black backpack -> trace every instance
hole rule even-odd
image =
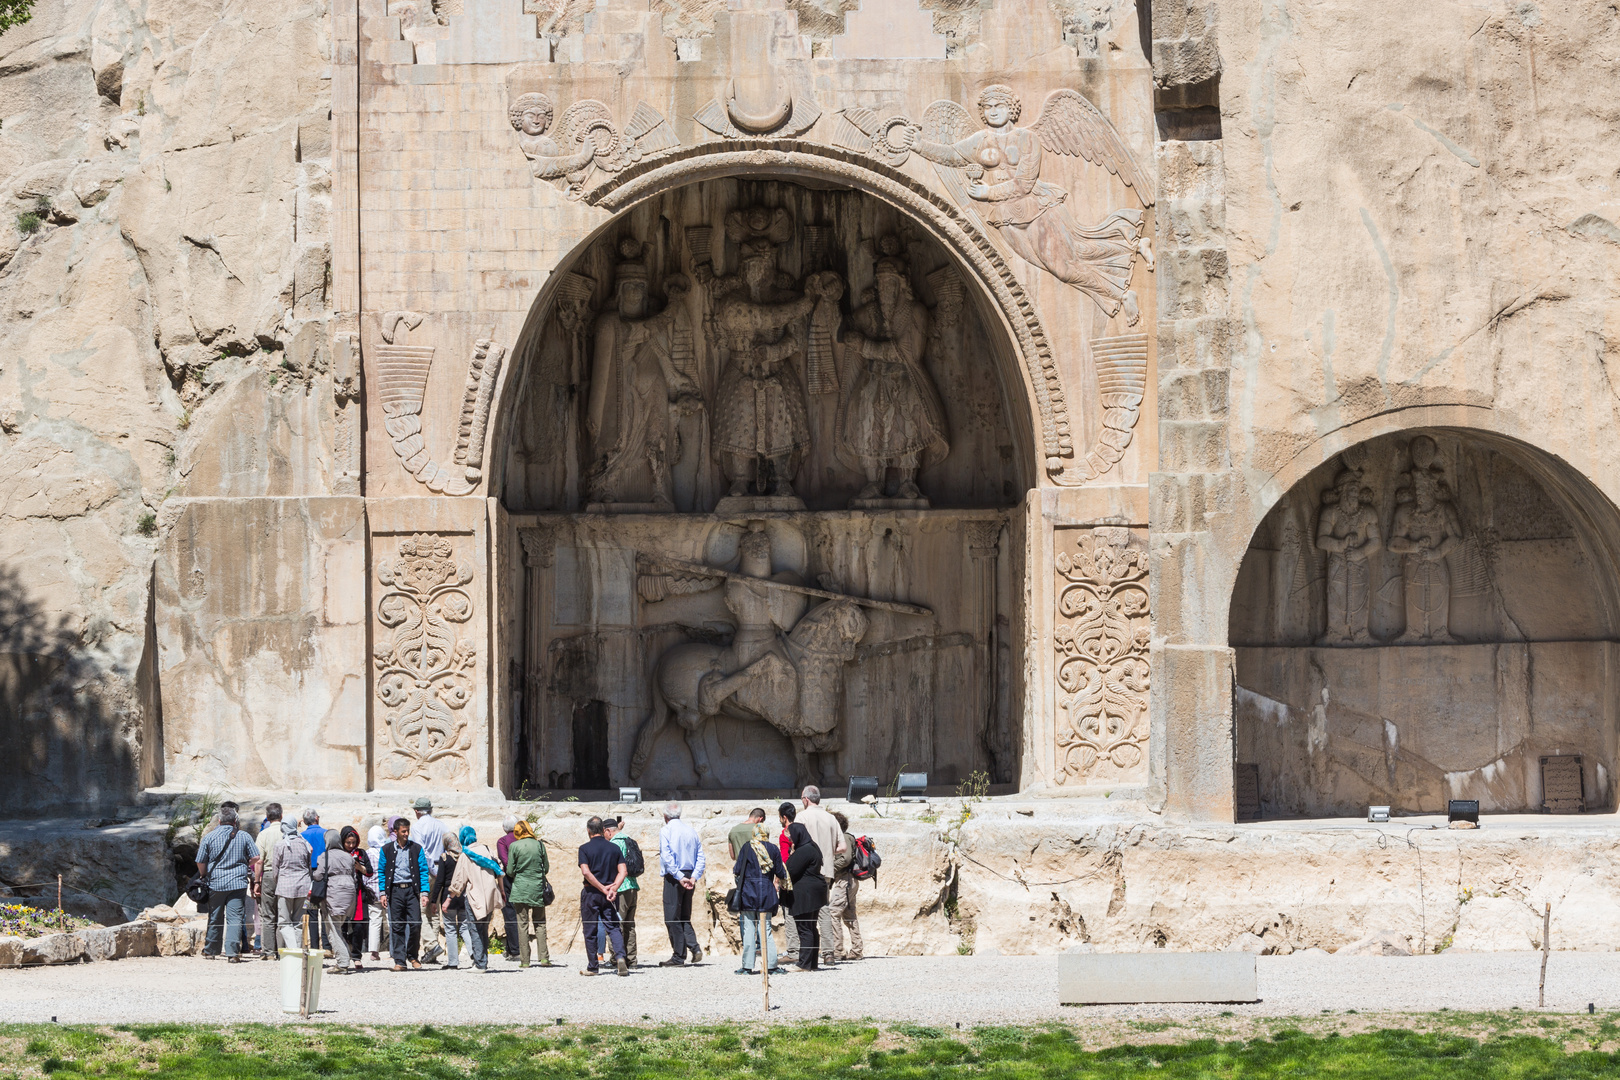
[[[881,856],[875,851],[875,842],[864,835],[854,839],[854,851],[851,867],[851,876],[858,880],[874,879],[882,861]]]
[[[637,878],[645,873],[646,867],[642,852],[637,842],[629,836],[615,837],[623,840],[624,846],[624,861],[626,865],[626,874],[627,880]]]

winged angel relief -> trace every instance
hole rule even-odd
[[[1129,326],[1140,319],[1137,297],[1129,287],[1133,259],[1139,254],[1152,266],[1151,242],[1142,236],[1143,216],[1140,209],[1116,210],[1096,226],[1082,226],[1067,209],[1068,191],[1041,178],[1046,153],[1077,157],[1107,169],[1135,191],[1145,206],[1150,204],[1134,161],[1110,121],[1079,93],[1064,88],[1050,93],[1038,119],[1028,127],[1017,126],[1023,104],[1011,88],[999,84],[984,88],[977,103],[984,127],[974,132],[971,114],[958,103],[942,99],[929,106],[919,127],[899,117],[876,124],[846,113],[853,124],[867,129],[876,148],[899,157],[909,150],[940,166],[940,176],[961,205],[974,208],[987,224],[994,227],[1019,256],[1093,298],[1110,319],[1123,311]]]

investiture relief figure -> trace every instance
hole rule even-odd
[[[1346,468],[1339,474],[1334,487],[1324,494],[1315,537],[1316,546],[1327,553],[1327,630],[1318,640],[1318,644],[1363,644],[1372,642],[1368,627],[1370,608],[1370,573],[1368,558],[1383,548],[1380,522],[1372,504],[1373,492],[1363,485],[1360,470]]]
[[[683,299],[688,285],[683,275],[673,275],[665,284],[671,302],[657,315],[648,315],[648,281],[640,242],[628,236],[620,242],[616,284],[616,307],[600,316],[596,322],[586,432],[600,452],[587,480],[593,501],[604,504],[650,501],[657,510],[673,510],[671,467],[693,448],[683,445],[680,421],[703,413],[702,394],[692,374],[677,364],[680,342],[691,337]],[[612,442],[604,444],[610,407],[613,413]],[[647,499],[626,495],[636,489]]]
[[[882,499],[886,469],[893,468],[897,475],[896,498],[909,501],[924,498],[915,480],[924,453],[943,458],[948,452],[944,409],[925,362],[931,338],[929,309],[914,297],[898,239],[890,235],[881,242],[882,255],[875,264],[875,296],[852,313],[844,344],[844,363],[850,374],[837,425],[842,450],[861,465],[866,480],[855,501]]]
[[[1390,529],[1389,551],[1401,554],[1406,618],[1406,630],[1398,640],[1402,643],[1453,643],[1458,640],[1449,632],[1451,577],[1446,560],[1463,541],[1461,524],[1442,468],[1434,463],[1438,448],[1429,436],[1416,436],[1408,446],[1412,467],[1407,476],[1409,487],[1397,493],[1397,506]]]
[[[793,223],[785,211],[756,209],[727,214],[727,235],[740,242],[741,271],[736,278],[714,278],[711,264],[698,264],[695,272],[715,298],[713,324],[727,360],[716,394],[713,445],[721,460],[733,497],[748,494],[751,482],[758,494],[794,497],[792,482],[811,440],[808,410],[800,378],[792,360],[805,352],[803,320],[822,302],[836,304],[843,286],[835,274],[811,275],[801,296],[778,285],[776,249],[792,235]]]

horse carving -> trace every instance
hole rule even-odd
[[[655,740],[673,715],[683,730],[701,785],[709,784],[710,768],[703,735],[708,722],[718,715],[767,721],[792,741],[799,783],[813,783],[821,778],[811,769],[810,754],[820,754],[822,767],[839,747],[839,703],[844,665],[854,658],[855,648],[870,623],[855,600],[837,599],[818,604],[747,666],[739,665],[736,647],[691,643],[672,647],[660,657],[653,676],[653,711],[640,728],[630,767],[631,779],[639,778],[649,759]]]

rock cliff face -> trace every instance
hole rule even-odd
[[[161,762],[140,763],[139,747],[161,724],[151,614],[154,557],[176,514],[164,502],[177,496],[322,492],[332,404],[326,341],[329,252],[329,46],[325,5],[73,0],[37,6],[32,21],[0,37],[0,373],[0,713],[0,801],[11,814],[111,803],[161,776]]]

